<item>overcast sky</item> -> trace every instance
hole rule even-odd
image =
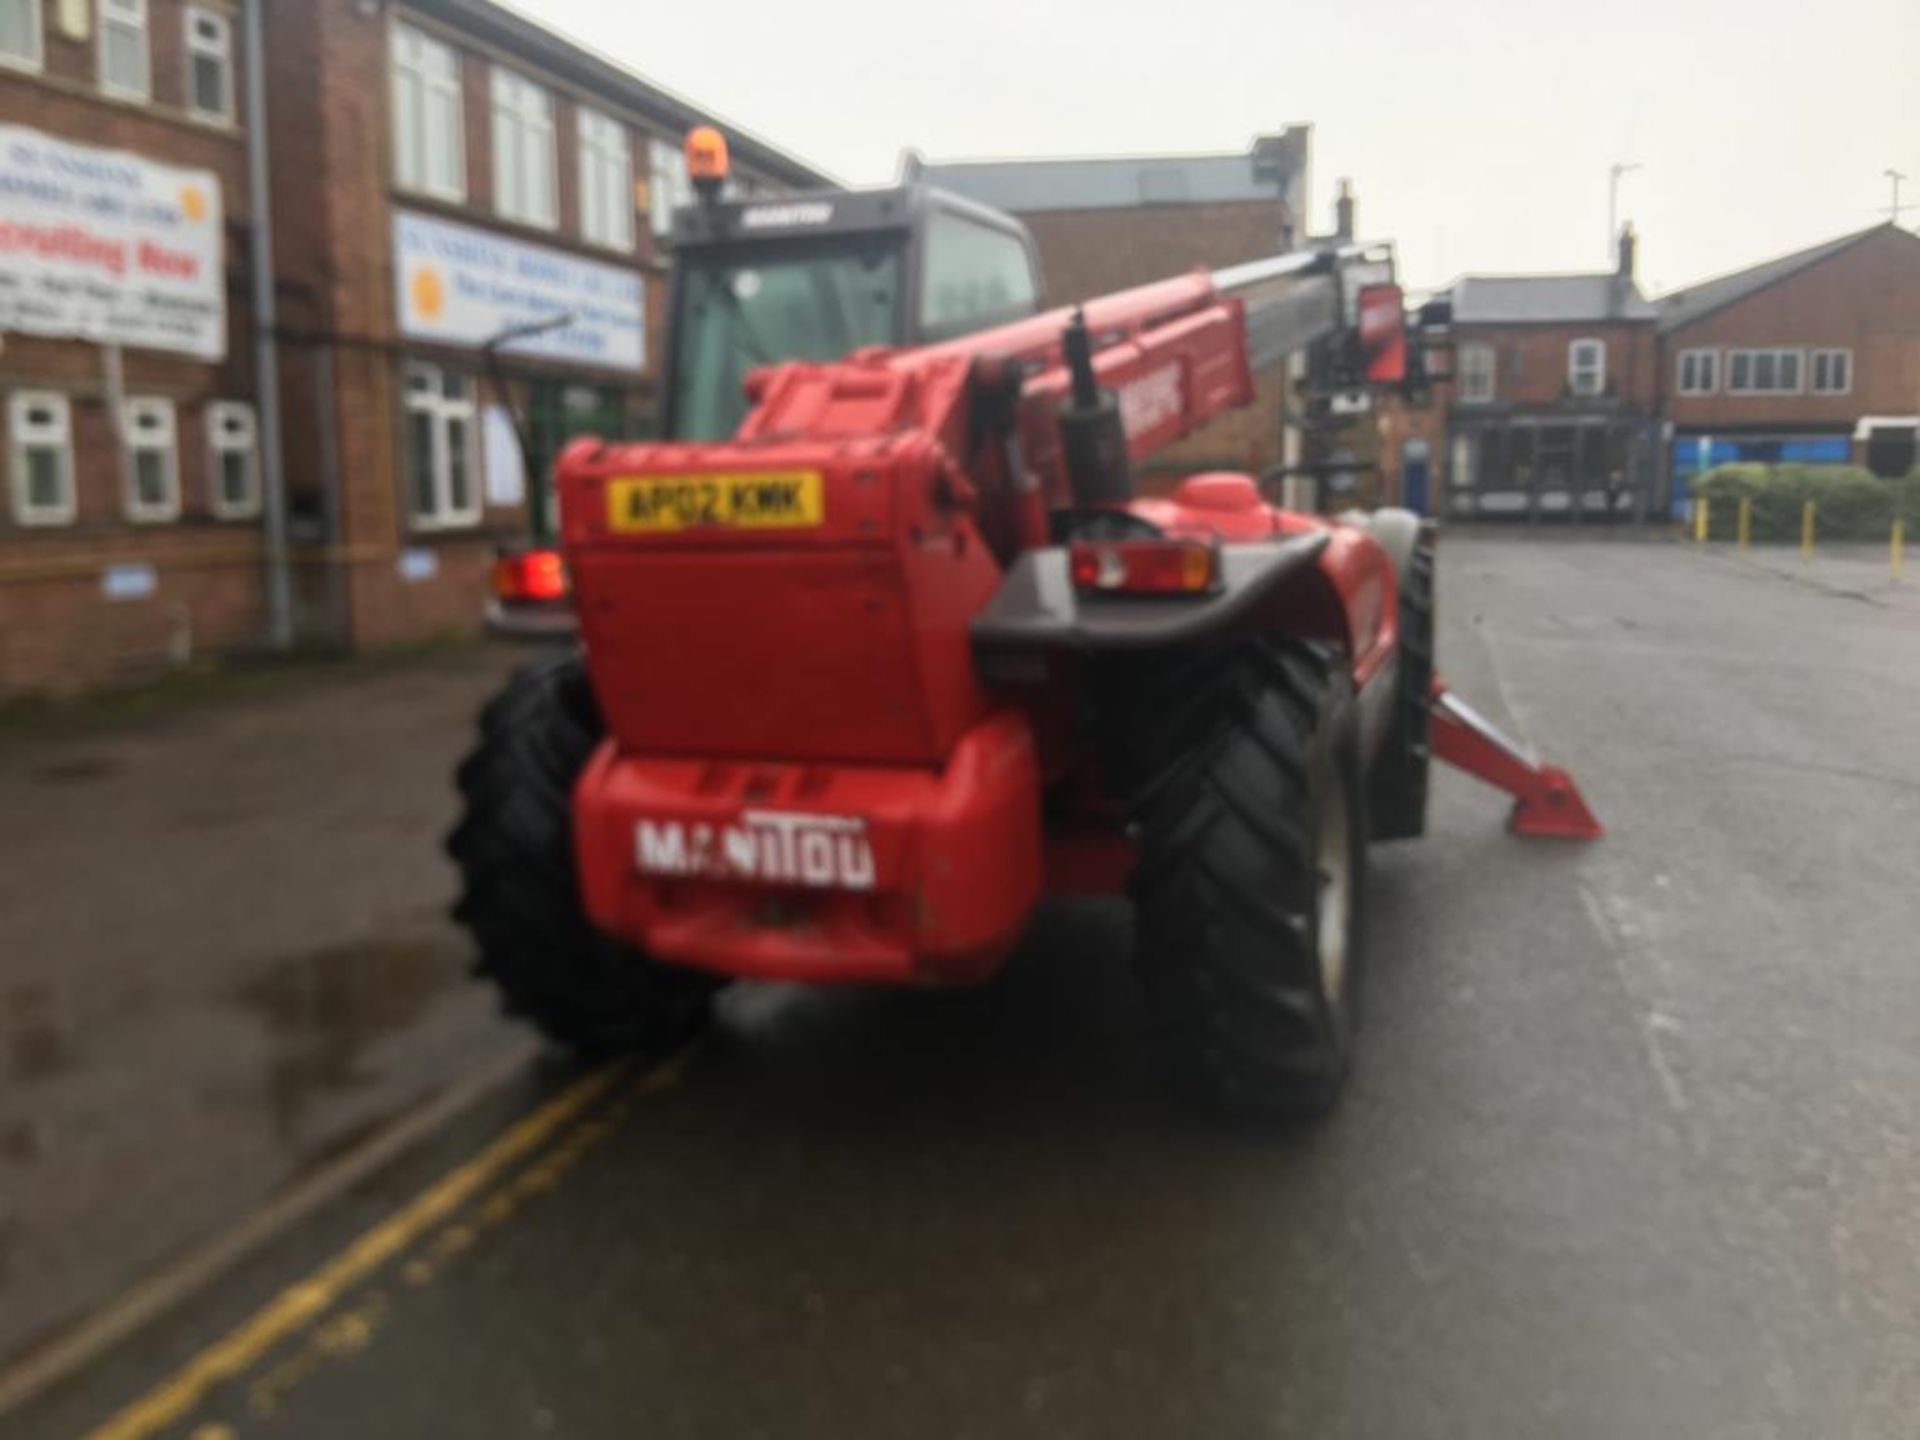
[[[1326,229],[1335,179],[1354,177],[1364,235],[1397,240],[1406,281],[1424,287],[1463,271],[1589,270],[1605,263],[1608,167],[1617,160],[1643,165],[1621,182],[1621,212],[1640,228],[1642,286],[1662,291],[1885,219],[1888,166],[1911,174],[1903,198],[1920,202],[1920,0],[1267,0],[1239,5],[1216,0],[729,0],[711,4],[617,0],[517,0],[519,7],[853,184],[889,184],[906,145],[934,158],[1241,151],[1255,135],[1301,120],[1313,123],[1313,228]]]

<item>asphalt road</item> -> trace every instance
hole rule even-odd
[[[1146,1059],[1117,907],[1060,907],[999,984],[958,995],[741,991],[709,1046],[656,1076],[542,1068],[13,1421],[16,1436],[803,1436],[1906,1437],[1920,1408],[1920,742],[1920,635],[1908,611],[1670,545],[1448,538],[1443,544],[1441,664],[1462,694],[1573,769],[1612,833],[1592,847],[1519,842],[1501,832],[1499,799],[1458,776],[1440,778],[1429,838],[1376,853],[1362,1057],[1344,1108],[1319,1129],[1274,1133],[1208,1122],[1165,1103]]]

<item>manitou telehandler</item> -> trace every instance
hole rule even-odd
[[[1194,273],[1042,314],[1031,245],[1018,223],[927,188],[720,203],[721,150],[711,133],[689,137],[691,169],[706,193],[677,221],[666,435],[659,443],[574,442],[556,468],[576,648],[525,669],[482,713],[480,743],[458,772],[466,812],[448,842],[464,878],[458,909],[507,1005],[572,1047],[656,1047],[685,1034],[728,978],[947,986],[990,977],[1048,892],[1127,893],[1136,907],[1136,958],[1172,1075],[1189,1092],[1239,1112],[1317,1112],[1331,1104],[1349,1067],[1368,843],[1422,832],[1430,750],[1512,793],[1516,831],[1578,837],[1599,829],[1564,773],[1535,764],[1450,697],[1433,673],[1433,548],[1416,517],[1396,511],[1331,520],[1270,507],[1247,474],[1193,474],[1159,499],[1137,494],[1131,465],[1253,394],[1252,369],[1312,341],[1348,346],[1375,382],[1398,381],[1404,343],[1399,297],[1374,250],[1292,255],[1214,275]]]

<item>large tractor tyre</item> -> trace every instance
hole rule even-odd
[[[1430,689],[1434,671],[1435,611],[1435,555],[1430,543],[1423,541],[1412,548],[1397,574],[1399,589],[1398,620],[1400,638],[1393,715],[1369,780],[1370,837],[1380,841],[1416,838],[1426,830],[1430,763]]]
[[[1172,668],[1161,679],[1156,707],[1132,717],[1157,733],[1157,763],[1141,766],[1133,805],[1139,859],[1132,883],[1143,977],[1174,1076],[1182,1091],[1234,1113],[1311,1116],[1331,1108],[1347,1074],[1356,1014],[1366,841],[1353,684],[1339,656],[1324,647],[1288,639],[1258,638],[1221,655]]]
[[[691,1035],[703,1022],[718,982],[711,977],[662,965],[596,931],[587,920],[578,893],[571,806],[573,784],[603,734],[581,658],[569,653],[525,667],[480,713],[480,742],[456,771],[464,814],[446,842],[463,882],[453,917],[468,928],[479,948],[476,972],[497,984],[507,1013],[527,1018],[560,1045],[587,1052],[638,1051],[657,1054]]]

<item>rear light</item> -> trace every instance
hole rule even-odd
[[[563,557],[557,549],[534,549],[498,557],[492,569],[492,584],[495,595],[504,602],[553,602],[565,600],[569,593],[569,582]]]
[[[1077,542],[1069,546],[1069,570],[1075,589],[1099,593],[1147,595],[1206,594],[1219,586],[1220,572],[1218,547],[1210,542],[1191,540],[1137,540],[1108,542]]]

